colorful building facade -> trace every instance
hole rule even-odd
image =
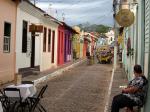
[[[16,58],[15,51],[16,31],[16,23],[17,5],[18,1],[17,0],[11,1],[13,0],[1,0],[0,3],[0,35],[1,39],[0,37],[0,83],[5,83],[14,79],[15,71],[15,62]]]
[[[73,50],[74,54],[73,52],[74,56],[74,59],[79,59],[80,58],[80,54],[82,54],[81,51],[80,47],[81,48],[82,48],[80,38],[81,40],[81,35],[80,28],[78,26],[74,26],[74,29],[77,33],[78,31],[78,33],[74,35],[72,41],[73,46]]]
[[[23,77],[35,74],[46,71],[50,69],[58,67],[58,65],[62,65],[68,62],[72,61],[73,50],[72,39],[73,35],[78,33],[65,23],[61,22],[49,15],[44,11],[33,4],[30,1],[26,0],[1,0],[0,9],[1,9],[0,24],[1,28],[0,29],[0,34],[2,38],[0,40],[0,83],[6,83],[6,82],[14,80],[15,73],[16,74],[22,74]],[[80,48],[81,47],[80,40],[79,38],[78,51],[79,57],[80,59],[80,53],[83,53]],[[84,41],[82,44],[82,49],[84,49],[83,46]],[[2,12],[5,10],[5,13]],[[10,12],[11,9],[11,14]]]
[[[57,54],[58,52],[57,59],[58,60],[57,63],[58,65],[62,65],[72,60],[72,54],[73,56],[72,51],[73,53],[72,48],[72,38],[74,34],[75,33],[76,33],[72,28],[65,23],[63,22],[62,21],[58,28],[58,45]]]
[[[58,65],[63,65],[64,63],[64,42],[65,32],[64,28],[65,29],[63,24],[61,24],[60,26],[59,24],[58,31],[58,42],[57,46],[58,44],[57,51],[57,65],[60,66]]]
[[[34,74],[31,72],[38,71],[45,71],[57,66],[57,31],[59,23],[53,21],[51,20],[56,20],[42,10],[35,6],[31,3],[28,1],[23,1],[18,5],[17,12],[17,22],[16,49],[16,72],[21,74],[23,75]]]
[[[72,44],[71,39],[73,34],[72,33],[68,28],[65,28],[65,32],[64,45],[64,62],[67,63],[65,62],[71,61],[71,53],[72,55],[71,51],[72,52],[71,48],[72,50]]]

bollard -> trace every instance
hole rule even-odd
[[[16,73],[14,77],[14,85],[20,85],[22,80],[22,75],[17,73]]]
[[[90,56],[90,64],[89,62],[90,65],[94,64],[94,56]]]

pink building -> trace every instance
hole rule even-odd
[[[17,6],[17,2],[20,0],[0,0],[0,83],[5,83],[14,79],[15,69],[15,47],[16,29],[16,20]]]
[[[63,25],[59,25],[58,30],[58,43],[57,56],[57,65],[63,65],[64,63],[64,44],[65,30],[65,26],[62,24]]]

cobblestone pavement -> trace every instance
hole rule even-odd
[[[65,72],[63,74],[52,79],[47,82],[42,83],[37,87],[40,88],[43,84],[47,83],[48,84],[48,88],[46,91],[41,103],[42,103],[48,112],[103,112],[104,110],[105,105],[106,101],[106,97],[108,92],[109,85],[112,72],[112,65],[110,64],[96,64],[89,66],[87,66],[85,62],[84,64],[72,69]]]

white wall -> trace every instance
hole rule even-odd
[[[46,46],[47,51],[45,52],[43,52],[43,33],[35,33],[39,35],[35,37],[35,66],[41,65],[40,66],[40,71],[46,70],[51,68],[52,67],[56,67],[57,65],[57,48],[58,28],[58,24],[52,21],[51,21],[49,17],[44,17],[43,14],[44,16],[43,12],[42,12],[26,2],[22,1],[19,5],[17,13],[17,35],[16,44],[17,42],[16,49],[16,70],[18,73],[18,69],[21,68],[25,68],[30,67],[31,55],[31,34],[28,30],[28,35],[27,33],[28,38],[27,53],[22,53],[22,25],[23,20],[27,21],[29,26],[32,22],[32,24],[36,24],[38,25],[40,24],[47,28],[48,29],[46,30],[51,29],[51,31],[55,30],[55,41],[54,62],[52,65],[51,61],[52,43],[52,32],[51,35],[51,52],[48,52],[48,30],[47,33],[47,41]]]
[[[28,13],[20,8],[21,7],[22,7],[22,5],[19,7],[17,9],[17,22],[16,37],[16,71],[17,73],[19,68],[23,68],[30,67],[31,53],[31,34],[28,30],[27,39],[28,37],[27,41],[28,39],[28,46],[27,44],[28,48],[27,53],[22,53],[22,30],[23,20],[27,21],[28,23],[28,28],[30,24],[33,23],[40,23],[40,20],[36,17]],[[39,53],[40,49],[40,44],[39,44],[41,40],[42,39],[38,36],[36,36],[35,39],[35,66],[36,66],[40,64],[40,57]]]
[[[136,6],[135,5],[132,9],[133,13],[134,11],[135,20],[133,24],[129,27],[128,28],[126,31],[127,33],[126,38],[129,38],[130,36],[131,42],[131,48],[135,49],[134,50],[134,51],[133,55],[127,56],[126,55],[127,59],[127,62],[125,66],[127,66],[126,69],[128,72],[128,79],[130,80],[134,77],[133,73],[133,69],[134,65],[138,63],[139,57],[138,52],[140,52],[139,47],[137,49],[137,44],[139,43],[136,43],[140,40],[137,41],[138,38],[139,40],[137,33],[138,35],[137,31],[137,27],[138,23],[137,25],[138,22],[136,17],[137,17],[136,13],[137,14]],[[125,49],[127,49],[126,47]]]
[[[43,36],[42,34],[41,43],[41,57],[40,70],[43,71],[47,70],[53,67],[56,68],[57,66],[57,48],[58,34],[58,24],[54,23],[55,22],[50,22],[43,18],[42,19],[41,21],[45,28],[46,26],[47,30],[47,37],[46,41],[47,39],[46,44],[46,52],[43,52]],[[52,31],[55,31],[55,39],[54,54],[54,63],[51,63],[52,57],[52,40],[53,42],[52,37]],[[48,29],[51,29],[51,50],[49,53],[48,50]]]
[[[108,38],[107,39],[108,44],[110,45],[114,40],[114,32],[115,31],[111,30],[105,34]],[[112,40],[111,41],[111,39],[112,39]]]

